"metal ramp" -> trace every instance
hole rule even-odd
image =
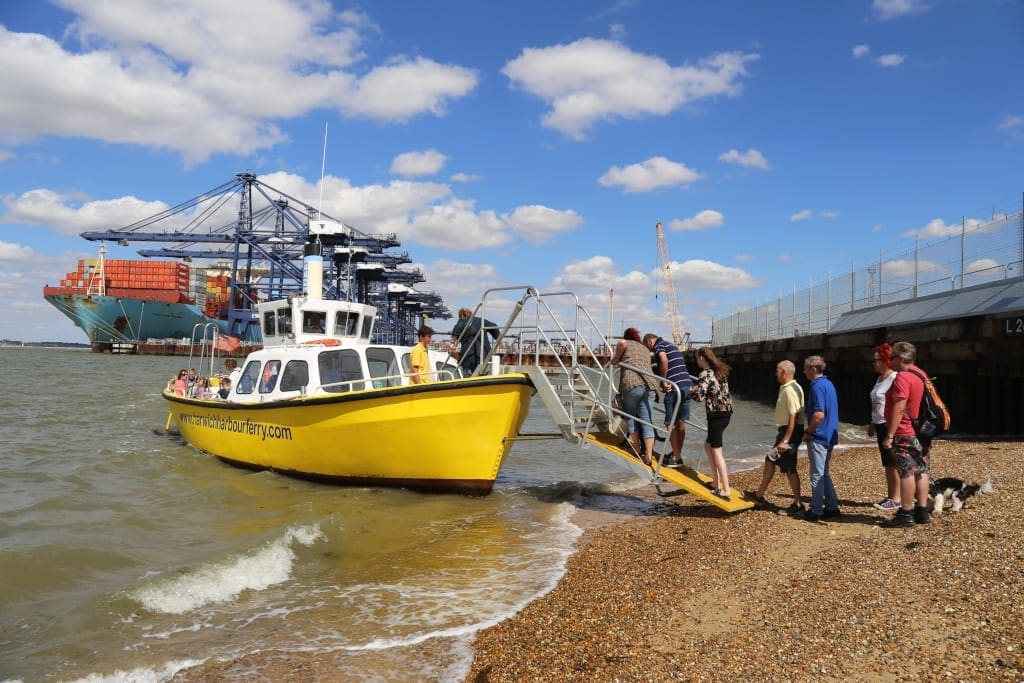
[[[605,433],[589,433],[584,436],[589,443],[602,449],[610,455],[629,462],[631,470],[639,467],[649,472],[655,477],[675,485],[691,494],[708,502],[728,512],[736,512],[753,508],[755,503],[745,498],[734,489],[729,501],[712,494],[710,477],[685,465],[677,467],[661,467],[656,462],[654,471],[641,463],[631,449],[621,447],[622,437]],[[656,486],[660,482],[654,482]]]
[[[509,308],[508,291],[525,292],[511,306],[512,310],[494,342],[494,349],[516,360],[504,366],[504,370],[525,373],[530,377],[539,397],[556,423],[561,437],[581,448],[595,448],[606,460],[646,478],[656,487],[667,481],[729,513],[752,508],[755,504],[734,490],[729,500],[714,495],[709,487],[710,477],[686,466],[674,468],[661,466],[672,453],[664,424],[651,424],[664,447],[651,466],[645,465],[626,440],[624,413],[612,405],[618,383],[618,370],[610,366],[611,346],[590,315],[572,292],[539,293],[534,287],[513,287],[488,290],[473,314],[485,318],[503,319],[490,311]],[[652,376],[651,369],[630,367],[633,371]],[[487,370],[483,361],[472,374],[481,374]]]

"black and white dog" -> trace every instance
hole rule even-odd
[[[951,477],[945,477],[930,481],[930,494],[933,499],[933,514],[937,515],[942,513],[946,500],[950,500],[952,504],[950,512],[957,512],[964,507],[966,500],[977,493],[990,494],[995,492],[990,477],[980,484],[968,484],[962,479]]]

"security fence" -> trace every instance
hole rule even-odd
[[[849,273],[833,277],[831,271],[823,282],[798,291],[795,284],[791,294],[781,294],[777,299],[747,308],[712,324],[712,345],[719,346],[826,333],[845,312],[953,290],[1002,279],[1024,276],[1024,212],[1001,215],[986,223],[965,220],[957,231],[924,244],[916,236],[914,248],[890,257],[880,252],[877,259],[862,264],[852,263]]]

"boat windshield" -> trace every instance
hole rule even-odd
[[[334,331],[334,335],[352,337],[356,336],[359,314],[355,312],[338,311],[336,317]]]

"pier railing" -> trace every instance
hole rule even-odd
[[[958,229],[942,226],[948,234],[926,243],[916,236],[914,247],[901,253],[888,255],[883,252],[860,264],[853,262],[849,272],[834,277],[830,271],[822,282],[798,290],[794,283],[792,292],[780,292],[777,298],[745,306],[735,314],[712,322],[712,345],[720,346],[827,333],[845,312],[959,289],[1000,279],[1024,277],[1024,212],[1000,215],[987,223],[963,221]]]

